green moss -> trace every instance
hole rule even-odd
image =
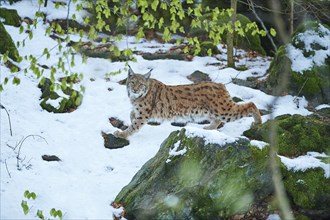
[[[17,11],[12,9],[0,8],[0,18],[4,19],[3,23],[7,25],[16,26],[14,27],[19,27],[21,23],[20,20],[21,19],[17,13]]]
[[[324,210],[329,209],[330,199],[330,179],[324,178],[324,170],[320,168],[313,169],[309,169],[303,172],[302,171],[294,172],[282,169],[283,179],[284,185],[289,196],[292,200],[293,204],[303,209],[318,210]]]
[[[273,122],[277,127],[276,134],[278,138],[278,151],[280,155],[289,156],[296,156],[306,154],[308,151],[325,152],[329,149],[328,144],[330,142],[330,138],[328,134],[330,133],[330,124],[325,121],[319,120],[314,116],[310,116],[306,117],[299,115],[283,115],[263,124],[250,129],[250,130],[244,132],[244,135],[250,138],[264,141],[269,143],[270,139],[269,135]]]
[[[18,61],[19,55],[18,51],[10,35],[9,35],[1,21],[0,22],[0,52],[1,54],[5,54],[8,53],[8,56],[15,61]]]

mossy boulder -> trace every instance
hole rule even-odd
[[[261,150],[255,146],[251,145],[247,139],[240,139],[222,146],[218,144],[206,143],[203,138],[187,134],[186,129],[180,131],[172,132],[162,144],[159,151],[154,158],[148,161],[134,177],[130,183],[118,194],[113,204],[120,204],[124,206],[125,218],[130,219],[222,219],[239,214],[250,218],[265,219],[267,215],[267,208],[263,214],[251,212],[251,206],[265,199],[273,192],[273,188],[268,163],[268,147]]]
[[[66,88],[60,87],[60,91],[57,92],[57,91],[53,89],[56,87],[56,84],[51,81],[50,79],[46,78],[40,82],[38,86],[41,90],[42,93],[40,106],[44,109],[49,112],[60,113],[72,112],[72,111],[76,110],[81,103],[83,97],[81,93],[73,89],[71,89],[68,85]]]
[[[293,115],[283,115],[256,127],[244,132],[244,135],[250,138],[269,142],[271,126],[277,125],[276,133],[278,150],[278,154],[284,156],[289,159],[295,159],[300,158],[300,164],[304,165],[312,162],[303,161],[301,157],[306,157],[312,152],[325,153],[325,156],[319,157],[315,156],[315,158],[324,164],[324,168],[317,167],[300,170],[289,169],[282,164],[281,168],[283,179],[283,183],[287,193],[291,201],[292,207],[296,207],[300,215],[304,215],[310,217],[305,219],[330,219],[330,179],[326,175],[325,170],[330,168],[329,156],[330,150],[330,108],[324,108],[309,116]]]
[[[267,142],[270,140],[270,132],[273,125],[277,126],[276,132],[278,144],[278,153],[281,155],[290,157],[303,155],[310,151],[314,151],[320,153],[330,151],[329,142],[330,144],[330,118],[326,116],[320,116],[320,113],[325,112],[330,112],[329,108],[317,112],[317,113],[309,116],[295,115],[285,115],[279,116],[274,119],[257,126],[253,127],[249,130],[245,131],[244,135],[252,139],[261,140]]]
[[[208,143],[204,139],[193,134],[187,130],[183,129],[171,133],[167,139],[163,142],[157,154],[142,167],[127,186],[122,189],[113,202],[113,207],[124,207],[123,216],[127,219],[251,219],[266,219],[268,215],[278,211],[279,207],[274,196],[274,191],[271,174],[269,167],[269,146],[265,146],[261,149],[255,146],[248,139],[240,139],[223,145]],[[281,169],[283,177],[283,181],[294,215],[298,219],[328,219],[330,215],[329,211],[330,197],[330,180],[326,177],[323,169],[315,167],[302,171],[295,171],[281,164]]]
[[[290,44],[282,46],[279,48],[268,70],[269,75],[266,81],[265,92],[277,95],[283,95],[278,92],[280,91],[284,94],[290,94],[296,96],[305,96],[308,101],[313,105],[316,106],[323,103],[330,103],[330,49],[328,41],[330,37],[330,30],[328,27],[317,22],[306,22],[296,29],[297,30],[293,36]],[[277,89],[281,87],[286,87],[283,89]]]
[[[324,170],[320,168],[309,169],[305,171],[298,171],[294,172],[290,171],[283,166],[282,167],[282,173],[284,186],[288,195],[291,199],[291,203],[298,207],[301,210],[300,213],[310,217],[312,219],[329,219],[330,215],[329,211],[330,209],[330,179],[324,176]]]
[[[21,19],[16,10],[4,8],[0,8],[0,18],[4,19],[3,20],[3,23],[7,25],[16,26],[14,27],[19,27],[21,23]]]
[[[234,46],[240,48],[248,50],[252,50],[257,52],[262,55],[266,55],[265,51],[261,45],[260,35],[255,34],[254,35],[252,30],[248,30],[250,31],[246,32],[244,37],[241,36],[236,33],[234,33]],[[202,28],[192,28],[189,34],[192,36],[196,36],[204,40],[208,40],[208,33]],[[216,24],[220,26],[226,25],[230,22],[230,18],[227,13],[224,15],[219,15],[216,21]],[[251,20],[247,17],[241,14],[237,14],[237,20],[241,22],[241,26],[244,30],[250,22],[251,24]],[[212,21],[212,14],[206,14],[199,18],[203,21]],[[225,31],[220,35],[222,41],[226,43],[227,35],[227,31]]]
[[[1,21],[0,22],[0,52],[1,54],[5,54],[7,53],[10,58],[15,61],[18,61],[19,59],[19,54],[17,49],[10,35],[9,35]]]

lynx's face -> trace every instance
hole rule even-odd
[[[136,74],[131,71],[131,69],[130,68],[129,72],[126,85],[127,86],[128,96],[131,98],[136,99],[143,96],[148,92],[149,86],[149,82],[150,72],[144,75],[140,74]]]

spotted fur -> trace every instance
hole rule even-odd
[[[131,119],[131,125],[124,131],[116,131],[115,135],[119,137],[125,138],[137,131],[150,119],[162,120],[166,119],[175,120],[182,118],[192,120],[207,119],[212,122],[203,129],[217,129],[220,124],[233,121],[245,117],[252,116],[254,119],[254,124],[262,124],[260,113],[255,104],[251,102],[242,104],[238,104],[234,102],[223,84],[209,82],[205,82],[197,84],[172,86],[166,85],[155,79],[150,78],[151,71],[146,74],[136,74],[130,69],[128,74],[127,83],[126,83],[128,95],[133,106],[130,117]]]

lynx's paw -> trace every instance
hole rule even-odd
[[[114,136],[117,136],[115,137],[126,139],[128,135],[128,133],[124,131],[120,131],[118,130],[114,132]]]
[[[257,122],[259,123],[253,122],[252,121],[250,128],[251,126],[251,128],[261,124],[262,123]]]

